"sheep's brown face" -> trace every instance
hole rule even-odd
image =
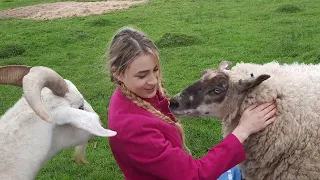
[[[181,93],[173,97],[170,101],[170,108],[173,113],[177,116],[183,117],[215,117],[221,119],[228,116],[231,112],[235,113],[242,102],[243,99],[249,90],[257,86],[270,77],[269,75],[263,74],[256,77],[250,77],[250,75],[242,74],[237,74],[231,71],[231,62],[222,61],[218,69],[209,69],[202,73],[200,79],[188,87],[184,89]]]
[[[197,81],[185,89],[179,94],[172,98],[170,102],[170,108],[173,113],[177,116],[200,117],[221,117],[217,106],[223,102],[227,94],[229,86],[229,76],[221,71],[219,71],[214,69],[210,69],[202,73],[201,79]]]

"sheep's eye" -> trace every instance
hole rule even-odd
[[[214,91],[216,94],[220,94],[222,91],[219,89],[214,89]]]
[[[218,95],[222,93],[223,91],[221,89],[217,88],[214,89],[209,91],[210,94],[213,94]]]
[[[84,110],[84,106],[82,104],[79,108],[80,110]]]

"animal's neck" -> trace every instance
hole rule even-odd
[[[224,137],[226,136],[234,130],[237,126],[239,122],[240,118],[240,116],[237,116],[233,119],[232,119],[230,123],[225,121],[221,121],[223,122],[222,127],[222,132]]]
[[[243,96],[239,96],[237,100],[238,101],[236,101],[229,105],[228,111],[226,111],[225,115],[222,119],[222,128],[223,136],[225,136],[232,132],[237,126],[239,123],[240,118],[241,116],[240,111],[240,106],[242,102],[244,97]],[[238,105],[235,105],[235,103],[238,103]]]
[[[84,144],[88,142],[88,141],[92,136],[89,132],[85,131],[86,130],[79,129],[68,124],[63,124],[65,125],[56,125],[53,130],[52,146],[51,147],[49,154],[51,156],[53,156],[59,152],[65,149],[70,147]]]

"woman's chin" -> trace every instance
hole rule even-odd
[[[156,94],[156,90],[155,90],[151,92],[147,92],[144,94],[144,98],[153,98]]]

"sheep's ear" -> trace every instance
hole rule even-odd
[[[260,75],[257,77],[252,77],[244,80],[240,79],[236,86],[237,90],[240,92],[242,92],[253,88],[261,84],[261,83],[271,77],[269,76],[271,75],[262,74],[264,75]]]
[[[231,70],[232,64],[232,62],[228,61],[221,61],[219,66],[219,70],[223,71],[224,70]]]
[[[95,113],[73,108],[71,107],[60,107],[62,108],[57,108],[52,116],[54,123],[60,125],[69,124],[77,128],[82,129],[89,132],[90,133],[97,136],[109,137],[114,136],[117,134],[116,132],[111,130],[105,129],[101,126],[99,116]]]

